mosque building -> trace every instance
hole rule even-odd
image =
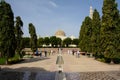
[[[64,31],[62,30],[58,30],[57,32],[56,30],[55,36],[59,38],[61,38],[61,40],[64,40],[66,37],[66,35]]]
[[[55,32],[55,36],[59,38],[61,38],[61,40],[63,40],[67,38],[66,34],[63,30],[59,30]],[[72,35],[73,36],[68,37],[71,38],[72,40],[76,38],[76,37]]]

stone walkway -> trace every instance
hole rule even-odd
[[[67,72],[87,72],[102,71],[120,71],[120,64],[113,64],[115,65],[111,64],[108,64],[97,61],[93,58],[89,58],[86,56],[82,56],[81,54],[80,58],[76,58],[76,56],[65,54],[64,53],[63,58],[65,62],[64,67],[64,71]]]
[[[64,63],[63,68],[64,68],[63,71],[64,71],[66,76],[66,80],[120,80],[120,64],[115,65],[111,64],[108,64],[104,63],[94,60],[94,58],[89,58],[86,56],[82,56],[81,54],[80,58],[75,58],[77,57],[69,54],[63,54]],[[41,57],[30,58],[32,59],[27,59],[23,62],[18,64],[10,65],[0,65],[2,69],[2,71],[0,71],[0,80],[55,80],[55,74],[57,70],[56,63],[55,65],[56,61],[57,55],[52,55],[46,58],[46,57],[39,58]],[[11,78],[8,78],[12,76],[16,76]]]

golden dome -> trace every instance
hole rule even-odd
[[[58,30],[55,34],[55,36],[66,36],[65,32],[61,30]]]

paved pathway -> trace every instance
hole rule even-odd
[[[89,58],[86,56],[82,56],[81,54],[80,58],[75,58],[77,57],[69,54],[63,54],[64,63],[63,68],[64,68],[63,71],[64,71],[66,76],[66,80],[99,80],[120,80],[120,64],[116,65],[111,64],[107,64],[94,60],[94,58]],[[55,78],[55,74],[57,70],[56,63],[55,65],[56,61],[57,55],[52,55],[46,58],[44,57],[41,58],[39,57],[28,59],[27,59],[23,62],[19,64],[9,65],[0,65],[2,69],[2,71],[0,71],[0,80],[32,80],[54,80]],[[16,76],[11,78],[8,78],[12,76]],[[6,73],[6,70],[10,70],[8,71]],[[12,73],[11,71],[12,69]]]
[[[120,64],[115,65],[114,63],[114,65],[110,64],[108,64],[97,61],[93,58],[89,58],[86,56],[82,56],[81,54],[80,58],[76,58],[76,56],[65,54],[63,56],[65,62],[64,67],[64,71],[67,72],[86,72],[101,71],[120,71]]]
[[[98,61],[94,60],[94,58],[89,58],[86,56],[80,56],[80,58],[76,58],[76,56],[71,55],[67,54],[63,54],[64,63],[63,68],[64,66],[64,72],[88,72],[92,71],[90,72],[97,71],[120,71],[120,64],[115,64],[117,65],[103,63]],[[46,58],[45,57],[41,58],[39,57],[28,59],[24,62],[19,64],[9,65],[5,66],[7,65],[2,66],[0,66],[4,69],[8,68],[20,71],[25,71],[30,70],[28,71],[38,72],[39,70],[52,71],[56,71],[57,69],[56,65],[56,61],[57,55],[52,55]]]
[[[19,64],[9,65],[5,65],[0,67],[4,70],[5,68],[5,70],[9,70],[22,71],[29,71],[33,72],[46,71],[56,71],[56,64],[55,63],[56,59],[56,55],[52,56],[50,56],[46,58],[47,57],[44,57],[40,58],[39,56],[34,58],[27,59],[23,62]]]

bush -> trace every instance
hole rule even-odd
[[[0,58],[0,65],[1,65],[5,64],[6,60],[5,58]]]
[[[105,62],[105,59],[103,58],[99,59],[101,58],[96,59],[101,62]]]
[[[110,63],[111,61],[111,59],[106,57],[104,58],[106,63]]]
[[[113,58],[113,62],[116,64],[119,64],[120,62],[120,58]]]
[[[104,58],[104,55],[102,54],[98,54],[97,57],[100,58]]]
[[[19,54],[14,54],[16,55],[12,58],[9,58],[8,61],[9,64],[13,64],[17,63],[21,61],[20,58]]]

